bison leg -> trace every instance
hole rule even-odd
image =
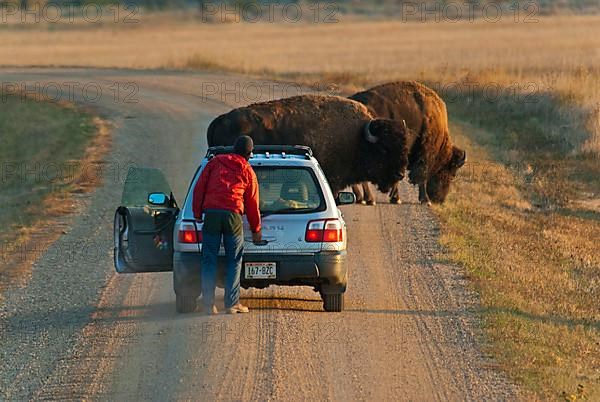
[[[391,204],[401,204],[401,201],[399,197],[399,190],[398,185],[399,187],[399,181],[392,186],[392,188],[389,194]]]
[[[359,184],[356,184],[352,185],[352,190],[356,197],[356,203],[362,204],[366,204],[365,203],[363,196],[363,193],[361,192]]]
[[[429,206],[431,206],[431,202],[427,193],[426,188],[426,182],[424,182],[419,184],[419,200],[421,204],[425,204]]]
[[[375,197],[374,196],[371,190],[369,183],[369,182],[364,181],[366,182],[362,182],[362,185],[364,197],[365,200],[367,205],[376,205]]]

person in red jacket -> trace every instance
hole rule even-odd
[[[226,254],[225,305],[226,311],[231,314],[249,312],[248,308],[239,302],[240,292],[240,276],[244,241],[242,215],[247,214],[253,242],[257,243],[262,240],[257,176],[248,162],[254,146],[250,136],[239,136],[234,143],[234,153],[214,156],[204,168],[195,186],[193,194],[193,212],[196,219],[203,220],[201,270],[202,302],[206,314],[216,314],[217,310],[214,304],[216,281],[217,258],[222,239]]]

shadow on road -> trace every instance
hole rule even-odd
[[[199,298],[197,311],[187,314],[178,314],[175,310],[175,302],[156,303],[145,305],[121,306],[93,308],[85,307],[75,308],[57,311],[37,311],[26,314],[10,315],[0,322],[0,335],[5,336],[27,336],[52,335],[58,332],[65,334],[79,331],[89,324],[109,325],[126,322],[134,322],[138,323],[181,320],[203,316],[201,309],[201,301]],[[277,310],[315,312],[322,312],[321,299],[316,299],[285,297],[242,297],[241,300],[252,310]],[[222,297],[217,297],[217,304],[220,311],[224,311]]]
[[[243,296],[239,298],[242,300],[283,300],[290,301],[311,302],[315,302],[322,303],[322,300],[320,299],[301,298],[297,297],[282,297],[276,296],[278,297],[258,296],[260,297],[253,296],[247,297]]]
[[[292,311],[315,312],[323,312],[321,299],[304,298],[302,297],[268,296],[251,296],[245,297],[243,296],[239,299],[252,310],[273,310]]]
[[[146,305],[126,306],[93,309],[85,308],[76,308],[54,312],[42,311],[34,312],[30,314],[18,315],[6,317],[0,330],[3,336],[28,336],[51,335],[56,332],[67,333],[79,330],[91,323],[98,325],[110,325],[126,322],[138,322],[136,323],[182,320],[204,316],[200,306],[194,313],[186,314],[176,314],[174,302],[165,302]],[[583,326],[589,328],[600,329],[600,322],[592,320],[575,320],[549,315],[536,315],[517,310],[479,309],[475,311],[421,310],[396,310],[353,308],[346,308],[342,314],[389,315],[420,316],[443,318],[459,318],[469,314],[495,314],[502,312],[535,321],[550,322],[561,325],[572,326]],[[252,311],[269,310],[328,313],[323,312],[321,300],[297,297],[261,297],[251,296],[240,298]],[[219,310],[223,312],[222,299]]]
[[[345,312],[357,313],[376,314],[399,315],[423,316],[448,318],[449,317],[459,317],[464,316],[466,312],[448,311],[437,311],[415,310],[401,310],[365,309],[344,309]]]

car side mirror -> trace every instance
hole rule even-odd
[[[339,192],[335,200],[336,201],[336,205],[344,205],[353,204],[356,202],[356,198],[354,193],[352,192]]]
[[[158,205],[162,206],[167,204],[169,200],[169,198],[166,194],[156,192],[158,193],[150,193],[148,196],[148,203],[152,205]]]

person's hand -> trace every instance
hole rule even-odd
[[[260,243],[262,240],[262,233],[263,232],[259,231],[255,233],[252,233],[252,239],[253,243]]]

